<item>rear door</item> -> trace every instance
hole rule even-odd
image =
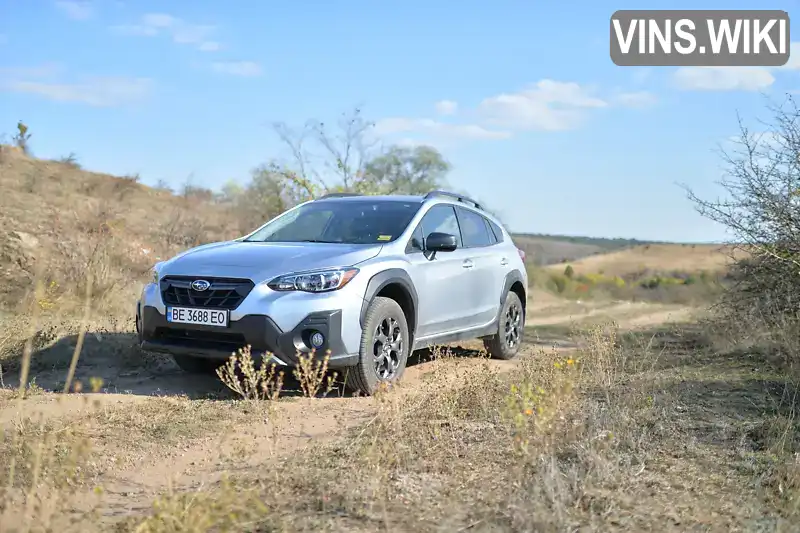
[[[492,322],[499,313],[500,298],[504,280],[503,259],[499,253],[497,241],[486,219],[479,213],[465,207],[457,206],[456,210],[467,260],[471,262],[468,281],[470,287],[468,305],[471,314],[468,319],[469,327],[479,327]]]
[[[470,269],[465,267],[466,253],[461,246],[461,236],[454,208],[451,204],[437,204],[430,208],[421,220],[414,232],[406,250],[408,260],[411,264],[410,273],[418,294],[418,311],[417,338],[429,337],[453,331],[465,329],[469,323],[472,312],[469,307],[471,289],[469,285],[471,274]],[[442,232],[456,235],[458,247],[454,252],[437,252],[434,257],[424,249],[425,238],[433,232]]]

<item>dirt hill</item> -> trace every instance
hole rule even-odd
[[[39,264],[47,289],[45,305],[53,305],[81,298],[84,293],[87,276],[92,275],[94,300],[99,308],[126,308],[140,281],[155,261],[191,246],[237,236],[249,230],[234,210],[216,200],[210,190],[195,188],[177,193],[140,184],[136,175],[119,177],[87,171],[70,161],[54,161],[32,158],[9,146],[4,146],[0,155],[0,260],[0,274],[6,282],[0,286],[0,308],[10,312],[25,302]],[[516,234],[513,239],[528,255],[532,263],[543,264],[579,259],[629,245],[633,241],[544,235]]]
[[[5,282],[0,287],[0,309],[12,310],[24,301],[39,267],[48,290],[47,300],[66,301],[76,292],[83,295],[88,274],[93,278],[93,294],[98,304],[115,306],[117,295],[130,293],[159,257],[166,257],[184,248],[202,243],[236,236],[238,227],[228,210],[205,199],[202,190],[189,190],[184,196],[140,184],[135,176],[118,177],[82,170],[73,163],[42,160],[28,157],[5,145],[0,153],[0,273]]]

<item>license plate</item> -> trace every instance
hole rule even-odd
[[[166,317],[168,322],[175,323],[224,327],[228,326],[229,315],[227,310],[219,310],[203,309],[180,307],[167,307]]]

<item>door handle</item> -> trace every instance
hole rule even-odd
[[[463,261],[462,266],[464,268],[468,269],[473,268],[474,264],[472,261],[472,260],[467,259]]]
[[[506,266],[508,263],[508,259],[506,258],[502,258],[501,261],[501,266]]]

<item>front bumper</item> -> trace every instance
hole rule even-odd
[[[253,358],[260,362],[267,355],[277,365],[296,366],[300,356],[311,352],[307,339],[313,331],[319,331],[325,338],[325,343],[315,351],[319,358],[330,350],[329,368],[339,368],[354,365],[358,360],[358,354],[348,353],[342,338],[342,310],[315,311],[308,314],[291,330],[283,331],[268,315],[248,314],[231,321],[226,329],[220,327],[170,323],[159,309],[149,304],[136,308],[140,318],[137,322],[142,349],[164,353],[224,360],[243,346],[250,345]]]

